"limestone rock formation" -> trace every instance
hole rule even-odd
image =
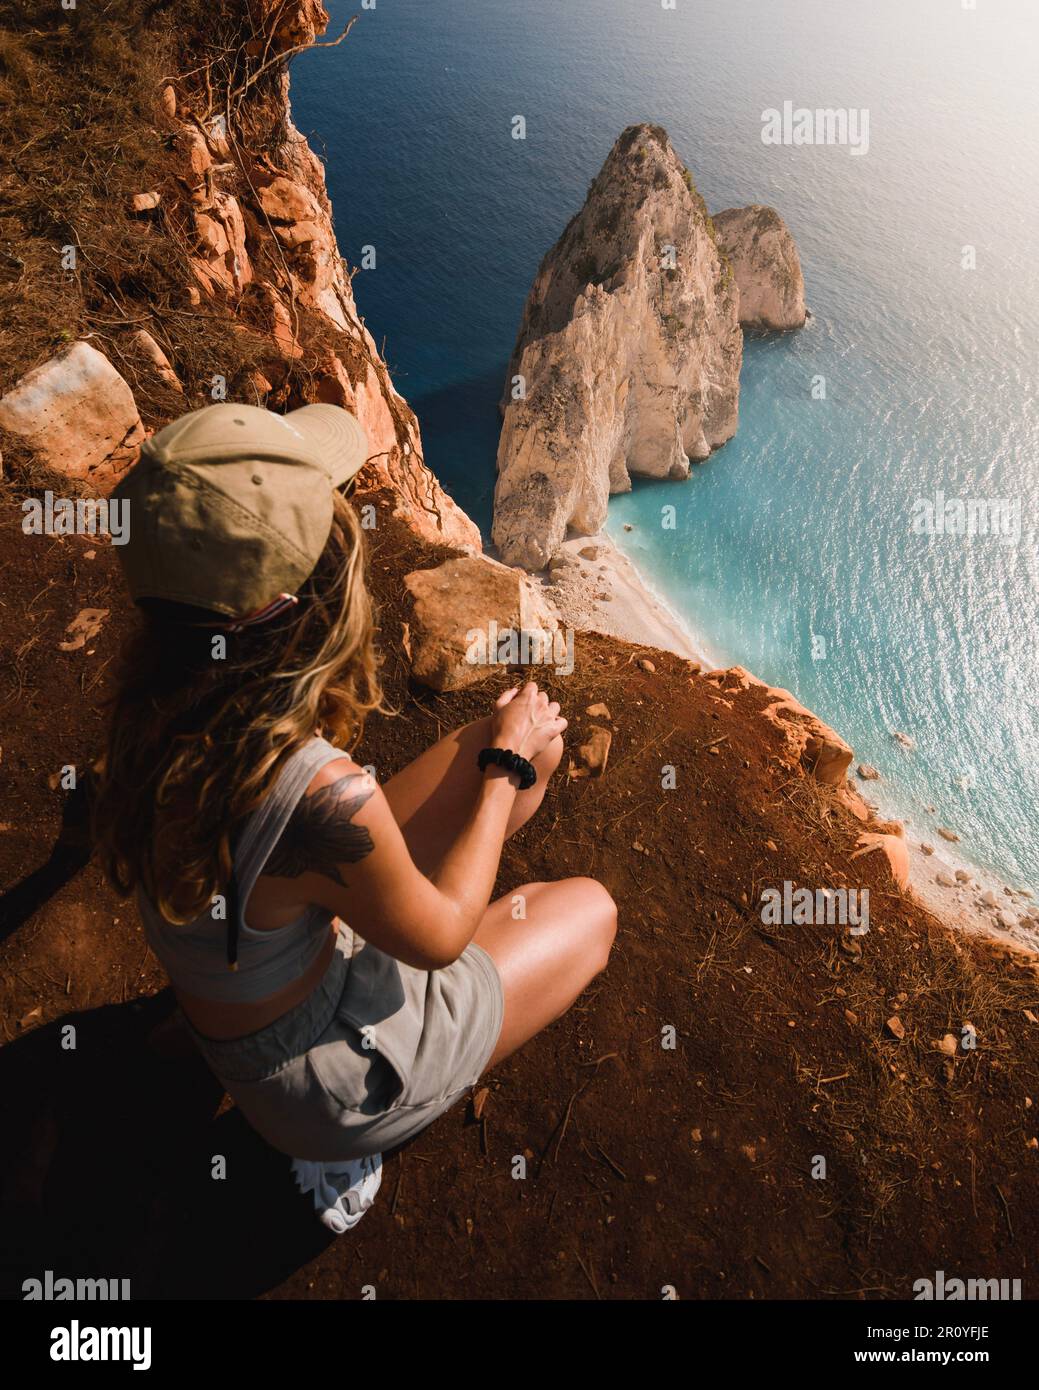
[[[249,8],[258,31],[263,34],[273,51],[286,51],[311,42],[326,29],[329,16],[320,0],[294,0],[287,4],[282,0],[249,0]],[[261,51],[266,52],[267,48],[261,46]]]
[[[908,886],[910,874],[910,862],[908,848],[901,833],[887,832],[889,833],[867,833],[858,837],[857,847],[850,856],[853,860],[864,855],[879,851],[884,855],[893,878],[897,886],[903,889]]]
[[[603,527],[610,493],[630,490],[632,474],[663,478],[687,477],[690,460],[701,460],[735,434],[742,346],[735,280],[716,247],[712,222],[690,176],[660,127],[639,124],[622,133],[592,184],[584,206],[543,261],[526,304],[506,383],[492,536],[505,561],[536,570],[544,567],[569,530],[593,535]]]
[[[538,662],[549,665],[560,651],[558,618],[534,582],[524,574],[480,554],[472,554],[406,575],[404,582],[415,603],[405,640],[415,678],[437,690],[455,690],[502,672],[508,664]]]
[[[796,245],[782,217],[771,207],[752,205],[747,207],[729,209],[712,215],[718,244],[731,266],[739,292],[739,321],[743,327],[755,330],[790,330],[802,327],[807,319],[803,275]]]
[[[135,460],[144,432],[130,386],[104,355],[86,341],[78,341],[25,375],[0,400],[0,427],[23,440],[43,466],[75,479],[88,481],[100,491],[108,492]]]
[[[132,335],[132,342],[156,374],[166,385],[179,394],[184,394],[182,385],[165,353],[150,333],[141,328]]]
[[[316,200],[307,189],[283,176],[279,176],[259,192],[259,201],[264,212],[273,222],[298,223],[318,218],[321,213]]]
[[[218,284],[230,293],[237,294],[254,278],[246,243],[246,230],[240,205],[235,197],[226,193],[217,193],[213,198],[206,211],[195,213],[195,234],[201,250],[201,257],[195,260],[195,269],[201,284],[211,293]]]

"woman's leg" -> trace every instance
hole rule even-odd
[[[499,1039],[488,1065],[496,1064],[565,1012],[606,963],[617,926],[616,907],[605,887],[590,878],[571,878],[557,882],[526,884],[490,904],[473,938],[495,961],[505,992],[505,1013]],[[428,874],[434,871],[473,808],[482,776],[476,762],[478,751],[491,742],[491,719],[487,718],[467,725],[442,739],[385,783],[383,788],[418,867]],[[557,738],[534,762],[539,778],[533,787],[517,794],[507,830],[510,835],[533,815],[544,797],[547,782],[561,759],[564,744]]]
[[[417,866],[427,875],[437,868],[445,852],[456,839],[475,804],[483,775],[477,765],[478,752],[492,742],[491,721],[489,717],[470,723],[444,737],[383,784],[383,789]],[[542,803],[548,781],[562,757],[563,741],[558,737],[532,761],[539,775],[533,787],[517,793],[506,833],[510,835],[528,820]]]
[[[501,1032],[488,1066],[495,1065],[564,1013],[597,974],[605,968],[617,928],[616,904],[603,885],[593,879],[577,877],[554,882],[526,884],[490,904],[473,938],[495,961],[505,992],[505,1009]]]

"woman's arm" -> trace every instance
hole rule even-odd
[[[416,867],[384,793],[369,775],[346,756],[326,765],[312,781],[265,868],[264,877],[283,883],[286,899],[318,903],[346,921],[364,939],[402,962],[424,969],[442,968],[454,961],[468,945],[490,901],[516,788],[516,777],[492,766],[483,776],[470,816],[431,879]],[[494,715],[494,743],[533,758],[567,727],[558,706],[532,684],[501,696]]]

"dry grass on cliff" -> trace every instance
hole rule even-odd
[[[91,6],[67,13],[55,6],[41,16],[37,4],[7,5],[0,26],[0,97],[5,113],[0,170],[3,317],[0,321],[0,360],[4,386],[73,338],[92,332],[104,337],[141,315],[142,299],[164,306],[182,298],[189,275],[148,223],[126,215],[133,193],[168,187],[177,167],[157,120],[159,83],[169,35],[145,25],[139,12],[97,14]],[[62,266],[68,246],[75,249],[76,268]]]
[[[251,374],[271,362],[270,333],[247,293],[241,303],[191,300],[193,248],[185,153],[175,147],[175,124],[162,107],[162,89],[174,74],[181,120],[227,110],[228,98],[262,62],[244,0],[219,7],[190,0],[144,4],[123,0],[66,11],[21,0],[9,0],[0,12],[0,392],[76,338],[90,338],[128,380],[146,425],[157,428],[184,409],[207,403],[214,374],[225,377],[233,399],[252,399]],[[276,146],[282,125],[273,69],[252,88],[248,112],[241,112],[245,147],[232,143],[230,179],[248,185],[265,151]],[[305,359],[287,366],[279,385],[285,402],[306,399],[315,360],[329,344],[329,326],[302,312],[297,332],[306,345]],[[132,348],[132,334],[143,327],[159,342],[186,390],[184,398],[164,384]],[[258,276],[283,275],[274,236],[246,212]],[[42,482],[17,440],[1,439],[7,472],[29,488]],[[156,212],[133,214],[130,199],[142,191],[162,195]]]

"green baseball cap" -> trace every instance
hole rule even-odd
[[[184,415],[144,443],[138,465],[113,489],[112,498],[128,503],[128,540],[117,548],[132,599],[157,598],[207,609],[234,619],[257,618],[280,601],[288,602],[313,571],[327,541],[333,517],[333,490],[349,481],[367,460],[368,444],[364,430],[349,412],[331,404],[312,404],[281,415],[254,406],[222,402]]]

